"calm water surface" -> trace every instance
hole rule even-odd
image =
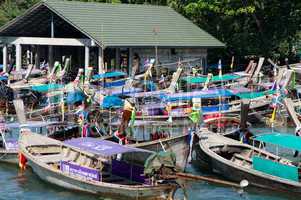
[[[47,183],[42,181],[29,169],[27,169],[24,174],[19,171],[18,167],[14,165],[0,164],[0,200],[51,200],[93,200],[91,199],[108,200],[100,197],[79,192],[70,191]],[[235,200],[293,200],[301,199],[301,194],[299,197],[295,194],[286,194],[268,191],[255,188],[248,188],[242,193],[231,187],[224,187],[203,182],[195,182],[188,185],[188,191],[189,199],[196,200],[205,200],[209,199],[216,200],[222,200],[226,199]],[[188,171],[197,174],[203,174],[192,166],[188,166]],[[182,191],[180,189],[177,193],[177,199],[183,199]],[[267,131],[268,130],[260,128],[255,130],[260,133]],[[289,129],[283,131],[290,132],[293,130]]]

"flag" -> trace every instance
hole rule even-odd
[[[160,78],[159,83],[161,84],[165,82],[165,78],[163,74],[162,74]]]
[[[194,111],[189,114],[189,119],[194,123],[198,123],[200,120],[200,113],[197,109],[197,111]]]
[[[134,125],[134,124],[136,118],[136,114],[135,109],[133,109],[131,115],[130,126],[133,127]]]
[[[57,60],[54,65],[55,69],[55,76],[58,77],[60,76],[62,72],[62,66],[61,65]]]
[[[221,60],[220,58],[218,63],[219,75],[220,79],[222,76],[222,65]]]
[[[6,127],[5,123],[1,123],[0,121],[0,131],[2,131],[6,129]]]
[[[293,71],[292,75],[291,86],[290,84],[291,89],[295,89],[296,85],[296,73],[297,72]]]
[[[275,121],[276,113],[277,106],[276,108],[275,106],[270,120],[271,124],[272,123]]]
[[[145,59],[144,62],[144,67],[148,67],[150,64],[150,60],[149,59]]]
[[[209,73],[208,73],[206,81],[204,86],[202,90],[207,91],[208,89],[208,85],[210,81],[213,76],[213,74]]]
[[[277,81],[275,80],[271,88],[271,90],[275,91],[276,89],[277,91]]]
[[[232,56],[231,64],[230,66],[231,72],[233,70],[234,60],[234,56]]]

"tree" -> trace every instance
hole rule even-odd
[[[4,0],[4,1],[0,3],[0,26],[4,25],[6,23],[16,17],[22,14],[25,10],[29,8],[33,5],[39,1],[40,0]]]
[[[240,57],[247,55],[259,55],[271,57],[287,56],[291,55],[292,46],[296,43],[297,34],[300,29],[301,15],[301,2],[297,0],[288,1],[274,0],[190,0],[186,1],[178,0],[171,0],[170,5],[176,9],[202,28],[219,39],[227,45],[225,54],[229,56],[233,54]]]

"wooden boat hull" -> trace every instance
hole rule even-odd
[[[116,199],[167,199],[166,193],[167,195],[170,191],[170,187],[163,186],[153,187],[149,187],[148,189],[142,188],[138,189],[133,189],[118,187],[114,187],[113,184],[107,184],[106,186],[102,187],[82,181],[80,182],[71,177],[65,176],[59,173],[56,173],[46,169],[34,162],[30,161],[29,164],[35,173],[43,180],[51,183],[68,189],[80,191],[87,192],[99,195],[105,197],[110,197]]]
[[[253,111],[249,113],[249,120],[253,120],[259,118],[256,116],[260,114],[259,113],[265,114],[270,112],[270,108],[269,110],[268,108],[270,101],[264,98],[258,98],[258,99],[251,101],[250,108]],[[236,107],[231,107],[231,109],[218,111],[203,112],[202,114],[205,115],[213,115],[217,114],[230,115],[240,114],[241,111],[240,104]],[[165,121],[169,119],[169,115],[140,115],[136,116],[137,121],[138,120],[153,121]],[[175,120],[179,120],[188,119],[189,114],[180,113],[176,113],[178,114],[171,114],[172,119]]]
[[[129,199],[141,200],[160,199],[172,199],[177,187],[175,184],[160,184],[154,185],[140,184],[136,185],[128,184],[118,184],[107,182],[89,180],[60,171],[56,166],[50,165],[48,163],[53,161],[51,159],[46,161],[46,162],[39,159],[40,157],[32,154],[28,151],[28,147],[33,146],[38,146],[42,144],[46,146],[56,146],[63,143],[58,141],[48,138],[43,141],[42,137],[36,134],[34,138],[32,138],[33,134],[26,133],[25,135],[21,134],[20,141],[20,152],[26,157],[28,161],[28,165],[32,168],[33,172],[37,174],[41,179],[48,182],[68,189],[92,193],[100,196],[105,197],[124,200]]]
[[[199,142],[194,142],[193,147],[191,158],[191,161],[194,166],[196,166],[202,170],[211,171],[212,171],[212,168],[211,159],[202,149],[198,143]]]
[[[300,182],[296,182],[280,178],[270,175],[264,173],[253,169],[254,168],[245,168],[230,161],[225,159],[209,150],[207,145],[204,144],[211,141],[202,141],[202,135],[199,142],[199,148],[194,148],[196,156],[194,162],[199,162],[199,167],[209,169],[215,173],[219,174],[230,180],[234,181],[239,182],[243,180],[248,180],[249,184],[254,186],[273,190],[284,191],[290,191],[298,193],[301,193],[301,186]],[[221,136],[217,136],[216,138],[220,138],[225,143],[220,143],[224,145],[226,144],[230,146],[242,146],[252,148],[256,148],[249,145],[244,144],[240,144],[239,142],[227,138],[224,140],[225,137]]]
[[[183,135],[154,141],[141,143],[140,144],[136,144],[130,145],[137,148],[141,148],[147,150],[156,152],[163,151],[170,151],[175,153],[176,155],[176,162],[177,166],[184,170],[186,166],[189,154],[189,138],[188,134]]]

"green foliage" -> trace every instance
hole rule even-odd
[[[0,3],[0,26],[1,26],[7,22],[20,15],[27,9],[40,0],[5,0]]]
[[[273,57],[280,56],[293,56],[292,47],[296,43],[298,30],[300,32],[301,12],[301,1],[297,0],[288,1],[276,0],[190,0],[186,1],[176,0],[171,0],[170,5],[205,30],[219,39],[227,45],[225,54],[229,57],[233,55],[240,57],[247,55],[260,55]]]

